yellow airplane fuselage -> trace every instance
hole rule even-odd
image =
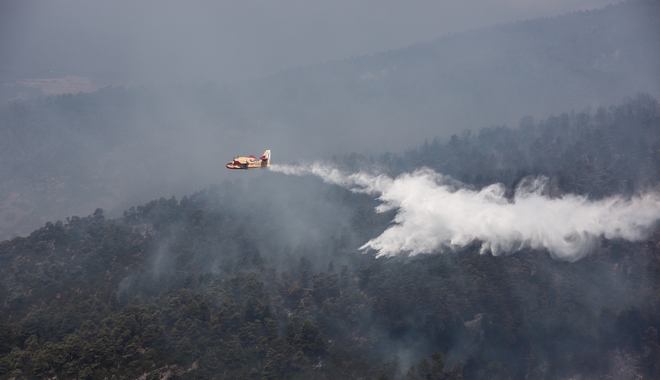
[[[236,157],[225,166],[229,169],[250,169],[265,168],[270,166],[270,150],[266,150],[263,155],[259,158],[252,155],[248,157]]]
[[[240,157],[225,165],[229,169],[248,169],[265,168],[270,166],[270,162],[266,161],[256,160],[251,160],[248,158]]]

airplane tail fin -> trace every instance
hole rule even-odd
[[[260,159],[262,162],[270,163],[271,153],[271,151],[270,150],[266,150],[262,156],[261,155]]]

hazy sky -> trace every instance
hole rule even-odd
[[[598,8],[615,1],[608,0],[435,0],[394,1],[390,0],[336,0],[330,1],[300,0],[265,1],[98,1],[80,0],[30,1],[8,0],[0,2],[0,78],[24,78],[72,75],[87,76],[100,83],[171,83],[230,82],[261,77],[281,70],[359,55],[366,55],[428,41],[446,35],[493,24],[562,14],[577,10]]]

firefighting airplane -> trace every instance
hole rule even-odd
[[[270,166],[270,161],[271,151],[267,149],[262,156],[257,159],[253,154],[248,157],[238,157],[234,158],[232,162],[226,164],[227,169],[248,169],[265,168]]]

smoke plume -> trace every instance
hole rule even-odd
[[[396,209],[397,213],[391,226],[379,236],[368,241],[360,249],[377,251],[377,256],[391,256],[403,253],[412,255],[457,249],[476,241],[481,242],[481,253],[490,252],[495,255],[513,252],[524,248],[547,249],[554,258],[570,261],[578,260],[591,250],[600,236],[610,239],[620,238],[630,241],[641,241],[647,238],[660,217],[660,195],[649,193],[628,199],[615,197],[594,201],[582,196],[569,194],[554,198],[544,195],[548,180],[544,177],[526,178],[517,186],[513,200],[505,196],[505,185],[494,184],[477,191],[469,189],[457,181],[426,168],[392,178],[388,176],[365,173],[346,173],[325,164],[315,163],[301,166],[273,165],[270,170],[288,175],[316,175],[326,182],[355,191],[377,196],[382,203],[376,210],[382,212]]]

